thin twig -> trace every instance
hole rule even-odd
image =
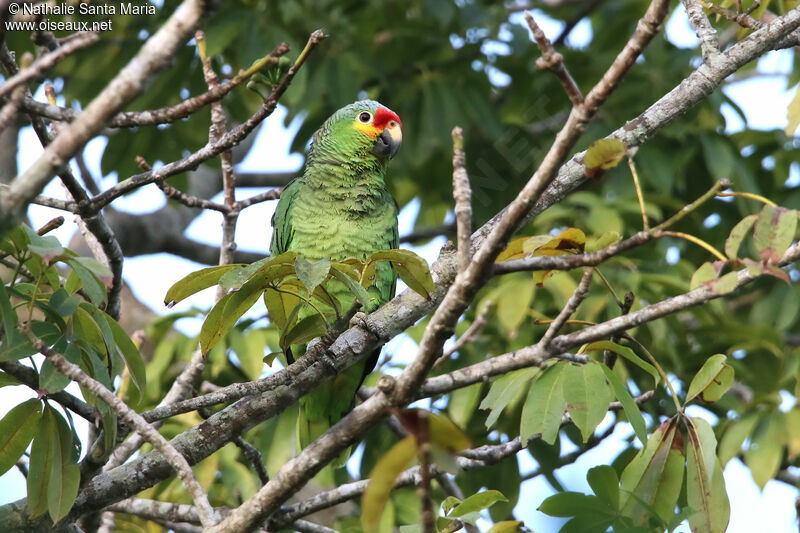
[[[593,268],[586,268],[582,277],[578,285],[564,307],[550,325],[538,343],[544,348],[547,348],[552,340],[564,324],[572,315],[577,309],[580,304],[587,296],[593,272]]]
[[[719,55],[720,51],[719,44],[716,31],[711,24],[698,0],[682,0],[688,16],[689,21],[697,36],[700,42],[702,56],[704,61],[708,61],[712,57]]]
[[[135,127],[166,124],[185,118],[214,102],[219,101],[224,98],[227,94],[247,80],[253,73],[267,64],[275,62],[289,51],[287,43],[282,43],[267,56],[258,60],[246,71],[241,71],[232,79],[202,94],[185,100],[173,106],[150,110],[133,112],[121,112],[115,115],[109,120],[107,125],[112,128]],[[27,96],[22,103],[22,107],[27,111],[49,119],[65,122],[73,122],[80,113],[72,109],[39,102]]]
[[[278,187],[270,190],[236,202],[234,209],[241,211],[241,210],[256,204],[272,200],[278,200],[284,187]]]
[[[281,82],[273,91],[258,111],[243,123],[227,132],[218,142],[206,144],[203,148],[180,160],[162,166],[157,169],[130,177],[115,186],[92,198],[88,207],[93,210],[99,210],[116,198],[146,184],[158,181],[196,167],[200,164],[218,155],[224,151],[238,144],[274,111],[280,98],[286,90],[297,72],[301,67],[310,53],[325,37],[324,33],[320,30],[316,30],[310,36],[306,46]]]
[[[165,66],[180,46],[186,42],[210,5],[202,0],[184,0],[155,34],[147,40],[140,50],[73,122],[62,129],[58,136],[32,164],[26,171],[11,182],[9,189],[0,194],[0,226],[7,229],[14,226],[23,217],[29,201],[40,193],[44,187],[87,142],[96,135],[119,110],[143,91],[150,76]]]
[[[618,302],[620,309],[620,314],[625,315],[629,313],[635,300],[635,296],[632,291],[628,291],[625,295],[623,302]],[[617,358],[617,354],[610,350],[605,350],[603,354],[603,361],[606,366],[613,369]],[[621,332],[614,335],[610,338],[611,342],[618,343],[622,335]]]
[[[455,353],[459,351],[462,347],[476,340],[483,328],[487,324],[488,315],[494,306],[493,302],[489,301],[485,305],[483,310],[462,335],[458,337],[451,347],[444,351],[442,355],[434,363],[432,367],[433,369],[448,359]]]
[[[64,58],[78,50],[96,42],[99,38],[98,33],[88,32],[78,32],[72,36],[71,40],[53,51],[45,54],[36,59],[29,67],[21,69],[20,71],[5,81],[0,87],[0,98],[2,98],[16,87],[23,84],[36,77],[46,70],[51,68]]]
[[[430,239],[441,235],[449,237],[456,233],[456,225],[453,223],[444,225],[416,229],[410,233],[400,237],[400,243],[413,243],[418,241]]]
[[[713,3],[700,0],[705,8],[712,12],[738,24],[739,25],[745,28],[752,29],[760,29],[765,23],[755,18],[750,15],[750,10],[747,12],[736,12]],[[758,7],[759,2],[753,2],[753,6]]]
[[[560,53],[556,52],[552,44],[538,25],[531,14],[526,11],[525,18],[539,48],[542,56],[536,60],[537,67],[543,70],[549,70],[554,73],[557,77],[573,106],[580,106],[584,100],[582,93],[571,75],[564,64],[563,57]]]
[[[242,436],[238,436],[231,441],[238,447],[239,447],[244,455],[250,462],[257,474],[263,486],[269,481],[269,477],[265,467],[261,453],[257,448],[245,440]]]
[[[230,147],[219,154],[221,163],[224,203],[227,210],[223,212],[222,225],[222,239],[218,264],[221,266],[233,263],[233,257],[236,247],[235,238],[236,226],[239,214],[235,207],[235,178],[232,160],[232,154]],[[201,60],[204,78],[210,91],[219,86],[218,78],[212,67],[210,58],[206,55],[205,33],[201,30],[196,30],[195,39]],[[220,101],[211,104],[211,123],[208,140],[209,144],[218,142],[227,132],[226,118]],[[218,302],[226,293],[224,288],[219,285],[216,297]]]
[[[455,212],[457,227],[458,270],[463,273],[469,264],[471,257],[472,210],[471,201],[471,190],[468,176],[465,168],[466,162],[463,147],[464,143],[462,129],[457,126],[452,131],[453,147],[453,195],[455,202]]]

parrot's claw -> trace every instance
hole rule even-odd
[[[366,330],[367,329],[366,320],[367,314],[360,311],[355,313],[353,317],[351,318],[349,323],[350,327],[358,326]]]

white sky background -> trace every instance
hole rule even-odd
[[[725,477],[732,510],[729,533],[752,532],[777,533],[797,530],[794,504],[798,491],[781,482],[770,481],[762,493],[754,483],[747,468],[734,458],[725,468]],[[724,92],[744,110],[750,128],[763,129],[783,128],[786,124],[786,111],[792,96],[781,76],[792,69],[792,51],[771,52],[759,61],[758,70],[779,75],[753,78],[727,86]],[[124,277],[139,299],[159,313],[166,314],[162,296],[176,280],[203,266],[168,254],[157,254],[126,259],[124,265]],[[241,171],[290,171],[299,169],[304,158],[299,154],[289,154],[290,142],[300,125],[297,119],[286,129],[283,125],[287,110],[279,106],[261,130],[249,157],[236,168]],[[557,476],[566,489],[591,493],[584,474],[588,468],[613,461],[631,431],[627,424],[620,424],[606,443],[586,453],[575,463],[558,469]],[[241,249],[267,251],[271,231],[269,221],[276,202],[268,202],[243,210],[237,227],[236,242]],[[542,500],[554,492],[544,479],[538,478],[523,483],[516,514],[530,529],[543,532],[556,531],[562,521],[545,516],[536,510]],[[165,204],[164,195],[154,186],[148,186],[114,202],[116,209],[140,213],[152,212]],[[221,241],[220,215],[207,211],[195,220],[187,230],[187,235],[195,240],[216,245]],[[666,27],[667,37],[678,46],[696,48],[698,43],[681,6],[671,18]],[[26,496],[25,480],[15,467],[0,478],[0,505]],[[18,162],[23,172],[43,151],[30,127],[22,131]],[[35,396],[27,387],[5,387],[0,390],[0,416],[25,399]],[[416,352],[416,345],[404,335],[389,343],[387,349],[395,353],[394,361],[408,361]],[[99,160],[106,141],[96,138],[87,146],[86,161],[94,175],[100,175]],[[584,20],[572,31],[568,44],[578,48],[591,42],[591,26]],[[400,213],[400,235],[411,232],[419,207],[419,202],[412,202]],[[213,291],[209,290],[176,306],[172,311],[182,311],[194,306],[208,308],[213,302]],[[63,213],[45,207],[31,206],[29,214],[36,227]],[[537,21],[552,40],[564,25],[534,11]],[[741,131],[745,124],[730,107],[723,109],[727,132]],[[428,245],[414,250],[431,262],[436,258],[444,238],[438,238]],[[523,474],[536,469],[536,463],[526,450],[518,455]],[[76,227],[69,222],[52,233],[66,244]],[[200,319],[183,319],[178,326],[188,334],[199,332]],[[54,181],[44,190],[47,196],[65,197],[61,185]],[[239,189],[236,194],[241,198],[260,193],[265,189]],[[102,187],[108,187],[116,183],[116,176],[110,175],[103,180]],[[85,422],[79,417],[74,417],[80,434],[85,434]],[[707,411],[697,407],[691,415],[712,417]],[[792,170],[792,181],[800,179],[800,172],[796,163]],[[512,23],[524,24],[521,13],[511,17]],[[574,449],[567,443],[561,453],[568,453]],[[791,407],[791,402],[785,398],[785,408]],[[74,383],[69,390],[78,393]]]

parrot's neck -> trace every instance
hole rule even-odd
[[[352,161],[344,162],[333,160],[321,160],[317,159],[307,168],[304,178],[308,185],[334,200],[345,200],[357,197],[364,199],[371,197],[378,198],[385,192],[385,166],[376,160],[374,164],[366,164],[360,161]]]

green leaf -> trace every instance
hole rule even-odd
[[[39,428],[41,414],[42,402],[36,399],[30,399],[18,405],[9,411],[0,421],[0,476],[6,472],[15,465],[26,449]]]
[[[139,392],[140,398],[144,397],[146,389],[146,374],[144,362],[139,350],[128,335],[116,321],[111,317],[104,313],[103,314],[112,332],[114,342],[124,358],[134,384]]]
[[[519,521],[511,520],[503,521],[497,522],[489,529],[488,533],[517,533],[522,531],[523,522]]]
[[[60,444],[57,422],[54,417],[59,416],[52,408],[46,407],[42,414],[39,430],[34,436],[31,451],[27,481],[28,507],[31,517],[39,516],[48,510],[48,489],[51,473],[55,462],[61,463],[61,455],[54,455],[54,440],[59,440],[59,448]]]
[[[613,467],[606,465],[600,465],[590,469],[587,474],[587,480],[595,495],[606,503],[612,510],[616,511],[619,507],[619,480],[616,472]]]
[[[450,517],[461,517],[469,513],[480,511],[487,508],[500,501],[509,501],[501,492],[494,490],[487,490],[473,495],[467,498],[453,509],[449,514]]]
[[[325,258],[313,263],[308,261],[302,257],[297,257],[294,262],[295,269],[297,277],[305,286],[310,296],[313,293],[314,289],[322,283],[326,279],[331,268],[331,263],[329,259]]]
[[[713,265],[709,262],[704,262],[693,274],[690,283],[690,289],[693,290],[702,285],[716,279],[718,274]]]
[[[235,269],[240,269],[247,265],[237,264],[232,264],[205,268],[191,273],[179,281],[172,285],[166,294],[164,302],[170,308],[187,297],[207,288],[216,285],[224,274]]]
[[[280,342],[281,346],[285,349],[294,344],[302,344],[307,342],[326,333],[327,329],[325,322],[322,316],[315,313],[299,321],[288,331],[283,335]]]
[[[651,375],[654,379],[654,384],[659,385],[660,377],[655,367],[638,357],[633,350],[610,341],[597,341],[590,344],[586,347],[585,351],[608,350],[616,353],[637,366]]]
[[[538,368],[525,368],[510,372],[500,377],[493,382],[488,393],[479,406],[480,409],[491,409],[486,421],[487,430],[493,426],[506,406],[520,394],[531,382],[540,371]]]
[[[608,381],[612,387],[618,400],[622,405],[629,422],[632,426],[636,435],[644,446],[647,441],[646,425],[640,409],[625,386],[617,375],[605,365],[600,365]]]
[[[493,298],[496,302],[496,311],[499,322],[511,336],[515,336],[519,327],[528,315],[530,309],[530,305],[533,300],[536,286],[531,276],[522,276],[504,280],[497,288],[493,294]]]
[[[733,292],[738,286],[738,272],[732,271],[715,280],[710,283],[710,287],[715,294],[724,295]]]
[[[219,279],[218,284],[223,290],[227,291],[240,288],[252,275],[262,267],[274,259],[271,257],[265,257],[265,258],[245,266],[235,265],[238,267],[225,272]]]
[[[532,384],[522,410],[520,436],[524,447],[530,438],[541,433],[541,439],[552,445],[555,441],[567,403],[563,391],[563,379],[567,363],[558,362],[543,371]]]
[[[453,496],[449,496],[443,500],[441,505],[443,513],[447,516],[451,510],[457,505],[461,503],[462,500]]]
[[[758,218],[757,214],[752,214],[745,217],[734,226],[725,242],[725,252],[729,259],[736,259],[742,242],[755,223]]]
[[[767,482],[774,478],[780,468],[786,440],[783,417],[776,413],[765,418],[752,434],[750,444],[744,455],[744,461],[750,470],[754,481],[762,490]]]
[[[78,307],[81,301],[81,299],[77,296],[71,295],[61,287],[51,295],[49,302],[54,311],[58,313],[61,316],[66,318],[72,315]]]
[[[69,459],[72,448],[72,433],[67,423],[61,416],[54,412],[53,418],[55,425],[56,435],[50,439],[53,460],[51,464],[51,468],[47,492],[48,510],[51,518],[55,524],[68,513],[74,502],[78,492],[80,477],[79,467]],[[56,459],[60,456],[60,460]]]
[[[783,254],[793,242],[797,224],[797,211],[765,205],[757,219],[754,232],[755,247],[762,260],[770,262],[774,264],[778,262]]]
[[[617,509],[612,509],[602,500],[596,496],[579,493],[579,492],[568,491],[555,494],[545,499],[539,507],[538,510],[550,516],[559,517],[570,517],[579,515],[590,512],[606,514],[614,514]]]
[[[686,483],[687,504],[695,511],[689,517],[689,522],[693,532],[700,533],[722,533],[726,530],[730,516],[730,507],[720,463],[716,456],[716,440],[713,430],[705,420],[697,418],[686,418],[688,437],[686,467],[687,476]]]
[[[717,354],[708,358],[692,380],[687,393],[686,402],[687,403],[699,395],[703,401],[710,402],[715,402],[729,389],[733,382],[734,376],[734,369],[730,366],[726,364],[727,357],[723,354]]]
[[[370,480],[362,498],[362,505],[361,520],[362,526],[366,532],[372,532],[377,530],[385,507],[396,479],[405,468],[409,465],[416,455],[417,451],[416,439],[412,436],[408,436],[394,445],[377,463],[370,473]]]
[[[340,263],[336,263],[331,266],[330,271],[332,275],[346,286],[362,306],[362,309],[368,309],[370,301],[370,296],[366,289],[348,272],[350,272],[355,275],[353,269]]]
[[[51,394],[62,390],[72,381],[70,379],[57,370],[50,360],[46,359],[42,364],[39,377],[38,389]],[[73,345],[69,345],[76,350]]]
[[[107,297],[107,293],[105,285],[99,282],[94,274],[80,262],[75,259],[69,259],[65,261],[72,269],[79,278],[84,291],[88,295],[90,300],[94,305],[99,306],[105,302]]]
[[[481,395],[483,388],[483,383],[475,383],[475,384],[452,391],[449,396],[447,407],[447,414],[453,421],[457,425],[462,428],[466,428],[474,413]]]
[[[47,235],[42,237],[34,230],[26,225],[22,225],[29,239],[28,250],[42,257],[47,264],[54,258],[62,255],[66,252],[56,237]]]
[[[0,388],[7,386],[14,386],[22,384],[13,376],[4,372],[0,371]]]
[[[0,348],[0,361],[6,361],[20,359],[36,353],[36,351],[28,341],[17,329],[18,318],[16,312],[12,306],[9,293],[4,284],[0,280],[0,322],[2,326],[4,334]]]
[[[471,445],[471,441],[462,430],[446,417],[436,413],[428,413],[426,414],[429,425],[429,436],[432,443],[453,453],[457,453],[469,448]]]
[[[118,375],[122,372],[122,362],[121,355],[116,345],[113,332],[106,319],[107,315],[99,309],[84,302],[80,305],[81,309],[86,311],[90,314],[100,333],[104,344],[110,365],[111,377]]]
[[[603,169],[604,170],[616,167],[625,155],[626,148],[623,142],[615,138],[609,138],[607,139],[600,139],[591,144],[585,154],[584,161],[587,170]]]
[[[721,464],[724,467],[730,459],[734,458],[740,453],[743,443],[751,434],[760,418],[758,414],[752,413],[730,423],[727,427],[719,443],[718,453]]]
[[[377,252],[371,255],[367,259],[368,262],[379,261],[390,261],[396,270],[400,278],[413,290],[428,300],[430,299],[430,294],[434,289],[434,283],[427,262],[417,254],[409,250],[394,249]]]
[[[270,323],[283,330],[292,325],[288,321],[293,311],[302,301],[298,295],[301,290],[301,282],[293,278],[289,278],[278,284],[277,288],[267,287],[264,292],[264,302],[267,307]]]
[[[674,507],[674,502],[669,502],[673,497],[677,500],[676,487],[676,464],[683,464],[682,453],[683,445],[681,435],[677,428],[676,418],[672,418],[661,424],[648,440],[644,448],[638,452],[622,473],[620,485],[621,489],[620,508],[625,516],[631,517],[635,524],[646,524],[652,513],[650,509],[665,505],[660,499],[664,499]],[[677,480],[677,488],[679,492],[682,478]],[[670,508],[669,516],[673,515]]]
[[[267,275],[260,276],[256,275],[242,286],[238,291],[223,296],[210,311],[203,324],[198,338],[203,353],[206,354],[230,331],[241,316],[254,305],[265,289],[267,282]]]
[[[598,363],[592,361],[584,365],[580,365],[569,363],[565,366],[563,382],[563,392],[566,402],[567,410],[572,420],[580,430],[585,443],[593,434],[595,429],[603,419],[607,413],[613,394]]]

